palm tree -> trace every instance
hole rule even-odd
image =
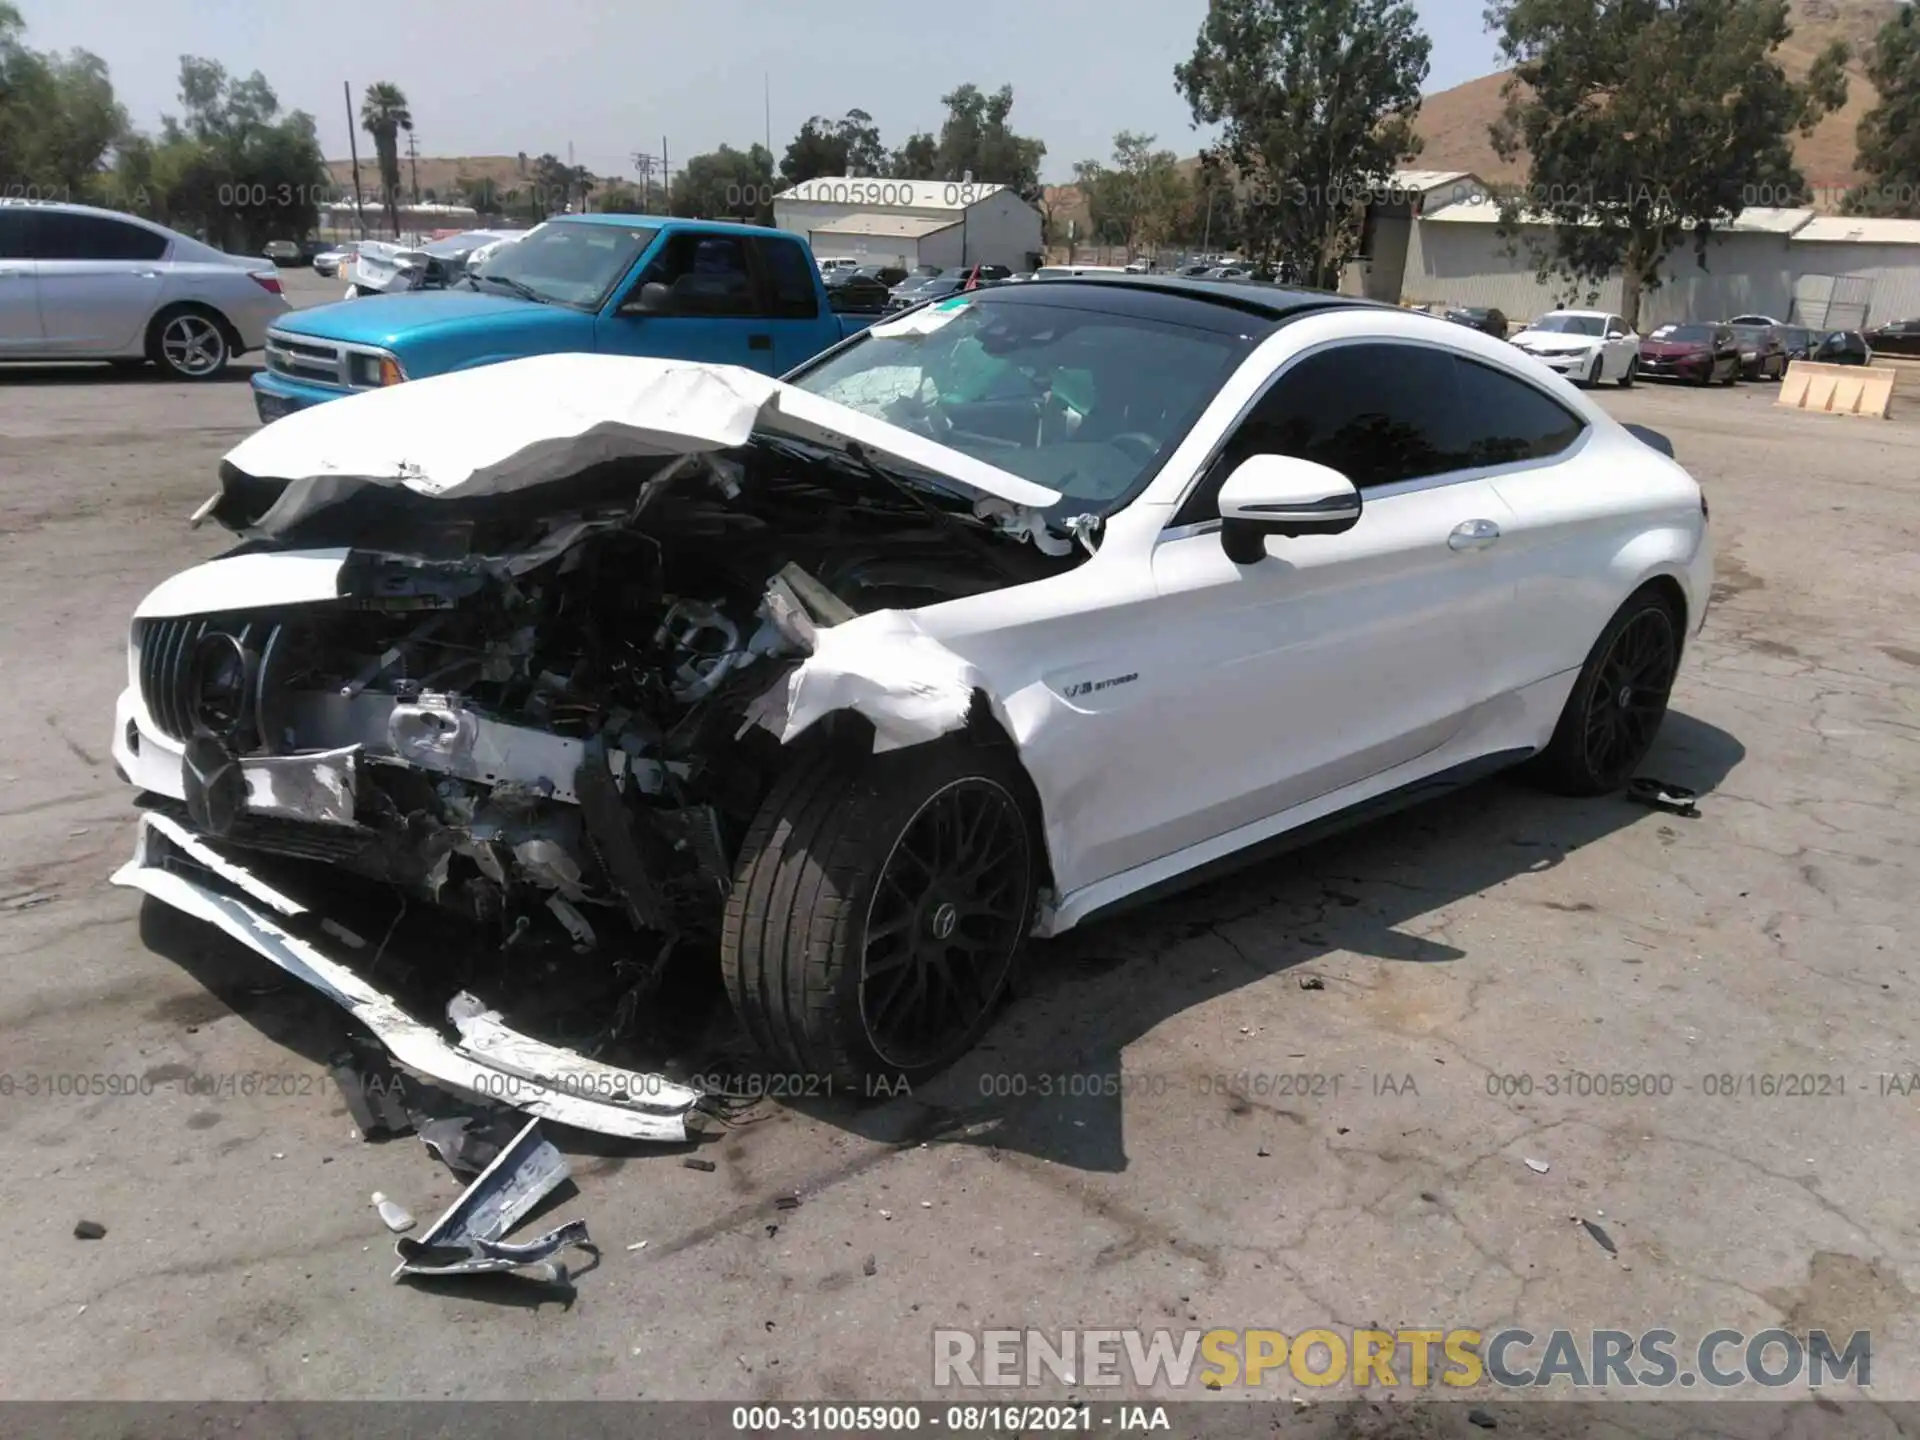
[[[397,200],[400,184],[398,135],[401,130],[412,131],[413,125],[407,99],[398,86],[390,82],[376,82],[365,89],[360,115],[361,125],[373,138],[390,229],[398,236]]]

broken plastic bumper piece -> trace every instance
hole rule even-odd
[[[348,965],[332,957],[314,931],[345,937],[345,932],[252,873],[243,863],[165,815],[149,812],[141,817],[134,857],[112,877],[115,884],[133,888],[221,930],[344,1008],[383,1044],[397,1063],[421,1076],[541,1118],[615,1137],[672,1143],[687,1139],[687,1116],[701,1100],[700,1092],[659,1075],[617,1069],[515,1032],[470,996],[458,996],[448,1018],[461,1038],[449,1041],[441,1030],[414,1017]]]

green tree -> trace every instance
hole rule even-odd
[[[928,180],[940,178],[938,142],[932,134],[917,131],[907,141],[892,151],[887,164],[887,174],[890,178],[910,180]]]
[[[1047,148],[1041,140],[1015,134],[1007,121],[1015,99],[1011,86],[1004,85],[990,96],[968,82],[941,98],[947,111],[934,153],[931,178],[958,181],[971,174],[975,182],[1005,184],[1032,202],[1040,195],[1039,169]]]
[[[18,196],[73,200],[103,198],[104,160],[129,132],[127,113],[117,101],[105,62],[89,52],[77,49],[63,55],[32,51],[24,42],[25,26],[15,6],[0,0],[0,187]]]
[[[398,202],[400,186],[399,133],[413,129],[413,121],[407,99],[399,87],[391,82],[381,81],[369,85],[364,92],[360,115],[360,125],[373,139],[377,165],[389,227],[396,235],[399,231]]]
[[[313,116],[298,110],[282,114],[275,91],[258,71],[244,79],[231,78],[217,61],[183,55],[180,72],[181,116],[163,116],[159,143],[134,159],[151,167],[156,182],[155,207],[173,224],[200,232],[213,244],[253,254],[269,238],[304,236],[313,229],[328,181]]]
[[[1212,0],[1190,59],[1174,69],[1176,84],[1198,123],[1223,126],[1216,158],[1238,172],[1250,250],[1260,259],[1291,265],[1305,283],[1331,288],[1358,246],[1365,201],[1400,164],[1416,156],[1421,145],[1413,127],[1431,47],[1408,0],[1332,0],[1310,5],[1294,0]]]
[[[1590,290],[1617,272],[1621,277],[1621,315],[1637,326],[1642,295],[1659,284],[1662,261],[1689,235],[1704,270],[1711,233],[1747,205],[1790,205],[1805,195],[1805,182],[1793,163],[1791,132],[1810,133],[1822,116],[1845,102],[1847,46],[1837,40],[1816,59],[1804,84],[1790,81],[1776,58],[1791,33],[1787,0],[1496,0],[1486,17],[1512,70],[1491,139],[1504,160],[1527,155],[1526,188],[1500,197],[1502,227],[1510,237],[1529,215],[1551,227],[1549,240],[1528,242],[1540,275]]]
[[[1115,135],[1111,168],[1096,161],[1082,161],[1075,165],[1075,182],[1086,196],[1096,238],[1124,244],[1132,254],[1151,251],[1169,242],[1186,227],[1192,191],[1173,151],[1153,149],[1156,137],[1124,130]]]
[[[692,157],[671,181],[670,214],[680,217],[714,219],[728,218],[766,225],[772,224],[771,197],[775,188],[773,156],[764,146],[756,143],[744,152],[724,144],[716,151]]]
[[[779,163],[780,176],[790,186],[821,176],[878,175],[887,169],[887,155],[878,129],[868,112],[855,108],[838,120],[815,116],[805,122]]]
[[[555,213],[563,213],[573,201],[574,172],[554,154],[544,152],[532,162],[531,184],[528,197],[531,218],[539,220]]]
[[[1879,102],[1863,116],[1857,130],[1857,169],[1869,178],[1846,195],[1843,208],[1849,214],[1920,218],[1920,23],[1913,3],[1903,5],[1878,33],[1866,59],[1866,71],[1879,93]]]

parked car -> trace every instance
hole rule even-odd
[[[1453,323],[1466,325],[1498,339],[1507,339],[1508,321],[1503,312],[1496,307],[1451,307],[1444,310],[1444,318]]]
[[[1730,325],[1714,322],[1688,322],[1659,326],[1640,342],[1638,371],[1639,377],[1686,381],[1703,386],[1718,382],[1732,386],[1739,379],[1742,361],[1738,338]]]
[[[859,276],[877,281],[884,287],[890,289],[908,278],[908,272],[904,267],[892,265],[864,266],[851,273]]]
[[[1806,327],[1798,326],[1781,326],[1780,332],[1788,361],[1809,359],[1813,349],[1818,344],[1818,333]]]
[[[1819,363],[1845,365],[1870,365],[1875,353],[1862,331],[1839,330],[1823,333],[1811,356],[1812,360]]]
[[[1753,314],[1736,316],[1724,323],[1734,326],[1768,326],[1783,327],[1785,322],[1770,316]]]
[[[837,313],[846,313],[876,315],[885,312],[891,291],[876,278],[853,271],[839,271],[828,274],[824,283],[830,306]]]
[[[256,411],[263,422],[350,394],[524,356],[569,351],[595,351],[731,364],[770,374],[783,373],[869,324],[862,316],[834,314],[804,239],[761,227],[607,214],[553,217],[444,289],[378,296],[294,312],[273,327],[266,348],[267,368],[253,378]]]
[[[938,299],[960,293],[968,287],[966,277],[944,274],[916,279],[912,277],[890,291],[884,307],[884,313],[892,313],[913,307],[929,300]]]
[[[466,268],[470,270],[480,270],[495,255],[505,248],[518,242],[525,232],[510,232],[482,244],[468,254],[466,260]]]
[[[343,269],[349,266],[357,253],[359,241],[348,241],[328,248],[315,255],[312,263],[316,274],[329,279],[339,275]]]
[[[1865,339],[1873,350],[1890,354],[1920,357],[1920,318],[1909,318],[1874,327],[1864,332]]]
[[[417,244],[361,243],[351,267],[347,298],[444,287],[464,276],[474,255],[497,246],[503,241],[517,241],[525,232],[473,230]]]
[[[0,201],[0,359],[12,361],[103,360],[130,367],[151,362],[175,379],[206,380],[222,374],[234,356],[262,348],[269,326],[290,309],[275,267],[263,259],[232,256],[164,227],[121,213],[88,206]]]
[[[1587,310],[1558,310],[1534,319],[1510,341],[1517,348],[1559,373],[1590,386],[1612,379],[1627,388],[1633,384],[1639,368],[1640,340],[1616,314]]]
[[[1757,380],[1778,380],[1784,374],[1787,362],[1785,342],[1779,327],[1771,324],[1759,325],[1728,322],[1738,342],[1741,356],[1741,373],[1743,378]]]
[[[1402,806],[1522,760],[1550,790],[1596,796],[1625,785],[1655,742],[1686,645],[1704,621],[1713,575],[1707,503],[1687,471],[1562,378],[1492,337],[1345,296],[1165,279],[1037,282],[972,292],[936,325],[881,325],[778,380],[703,365],[596,354],[543,355],[323,407],[260,431],[226,456],[207,516],[246,544],[164,582],[139,605],[111,736],[113,762],[142,803],[135,857],[115,878],[221,928],[403,1046],[408,1069],[462,1066],[467,1085],[510,1067],[516,1104],[669,1135],[695,1097],[657,1076],[562,1087],[581,1060],[512,1032],[489,1008],[572,981],[640,1003],[660,964],[716,966],[749,1037],[786,1069],[847,1079],[932,1075],[989,1025],[1024,944],[1329,822]],[[464,300],[452,292],[339,307],[343,315]],[[438,912],[426,943],[399,919]]]
[[[277,266],[287,266],[300,264],[303,259],[301,248],[296,241],[281,239],[267,242],[263,249],[263,257],[271,261]]]

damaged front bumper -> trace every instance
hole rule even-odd
[[[619,1069],[518,1033],[466,996],[449,1013],[457,1041],[413,1015],[328,951],[327,937],[350,949],[364,949],[365,941],[267,883],[215,845],[164,815],[149,812],[141,817],[134,857],[112,877],[113,883],[135,889],[216,927],[339,1005],[377,1037],[399,1064],[423,1077],[541,1118],[620,1138],[664,1142],[688,1139],[688,1118],[702,1099],[700,1092],[662,1076]]]

